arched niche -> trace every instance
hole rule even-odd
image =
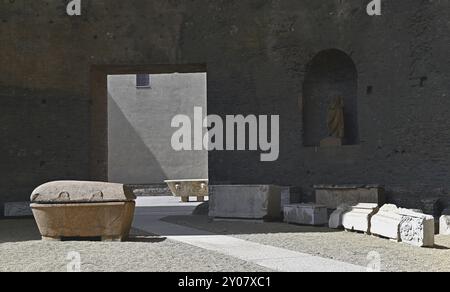
[[[308,65],[303,87],[303,131],[304,135],[303,140],[305,146],[319,146],[321,141],[329,135],[327,125],[327,120],[328,108],[334,98],[341,96],[344,100],[344,113],[345,135],[342,141],[344,145],[354,145],[359,143],[357,107],[357,71],[354,63],[350,56],[340,50],[334,49],[330,49],[319,52],[311,61]]]

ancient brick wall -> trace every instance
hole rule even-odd
[[[91,110],[91,69],[97,65],[206,64],[208,73],[208,110],[210,114],[280,114],[280,157],[278,161],[261,163],[256,152],[210,152],[209,157],[209,174],[212,182],[267,183],[301,186],[308,197],[312,184],[345,183],[377,183],[386,185],[390,200],[406,206],[416,205],[421,197],[449,196],[450,142],[449,121],[450,113],[449,87],[450,61],[448,57],[450,6],[449,1],[383,0],[383,16],[367,17],[365,0],[245,0],[149,0],[117,1],[83,0],[83,16],[71,18],[65,14],[65,1],[45,1],[5,0],[0,3],[0,202],[26,200],[34,186],[49,180],[92,178],[90,152],[94,145],[90,141],[91,117],[97,114]],[[358,94],[359,144],[333,149],[324,149],[304,146],[301,101],[307,64],[322,50],[339,49],[351,57],[358,71]]]

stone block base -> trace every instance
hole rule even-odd
[[[134,213],[135,206],[135,202],[119,202],[115,203],[91,203],[69,204],[30,204],[40,232],[44,240],[60,240],[64,238],[100,238],[106,241],[121,241],[126,239],[130,231]]]
[[[280,219],[281,215],[280,211],[281,207],[281,187],[270,185],[217,185],[215,186],[210,186],[210,191],[209,216],[216,218],[228,218],[251,219],[264,219],[271,220]]]
[[[320,141],[320,147],[339,147],[343,145],[342,139],[338,138],[329,137]]]
[[[312,204],[295,204],[291,205],[286,205],[284,208],[284,221],[287,223],[292,223],[296,224],[305,225],[319,226],[326,225],[328,221],[328,209],[324,206]]]
[[[208,179],[201,179],[199,180],[167,180],[165,181],[170,189],[172,193],[176,197],[180,197],[182,202],[189,202],[189,197],[197,197],[197,202],[202,202],[205,200],[204,197],[208,196]]]

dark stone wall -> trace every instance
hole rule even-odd
[[[65,14],[65,1],[44,1],[6,0],[0,2],[0,140],[0,202],[26,200],[34,187],[43,182],[56,179],[91,179],[89,152],[95,145],[89,142],[91,117],[96,114],[91,108],[91,68],[98,65],[206,64],[208,73],[208,110],[210,114],[280,114],[280,157],[277,162],[261,163],[257,152],[210,152],[209,157],[210,182],[267,183],[301,186],[308,198],[313,184],[376,183],[386,185],[389,200],[405,206],[416,206],[421,198],[439,196],[448,197],[450,168],[449,93],[450,60],[448,56],[450,40],[450,1],[384,0],[382,17],[370,17],[365,13],[368,0],[151,0],[117,1],[83,0],[83,17],[70,17]],[[351,57],[358,71],[358,108],[359,144],[335,149],[304,147],[301,102],[307,65],[317,53],[327,49],[339,49]]]

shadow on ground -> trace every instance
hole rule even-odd
[[[130,242],[149,243],[157,243],[162,242],[166,240],[166,237],[162,237],[145,231],[140,229],[135,228],[131,228],[130,235],[126,242]]]
[[[39,231],[35,222],[33,219],[5,219],[0,221],[0,243],[15,242],[22,242],[27,241],[40,240],[41,238]]]
[[[249,221],[213,221],[210,217],[203,215],[187,215],[185,216],[168,216],[161,219],[162,221],[175,224],[206,231],[217,234],[226,235],[251,234],[291,233],[328,233],[341,232],[340,230],[336,230],[325,227],[302,226],[298,225],[293,225],[280,222],[266,222],[262,223]]]
[[[0,244],[3,243],[25,242],[28,241],[41,241],[41,236],[37,226],[34,219],[30,219],[10,219],[0,220]],[[162,242],[166,240],[166,238],[155,235],[136,228],[131,228],[130,235],[126,242],[153,243],[157,243]],[[75,239],[64,241],[101,241],[93,239],[91,240],[81,239]]]

